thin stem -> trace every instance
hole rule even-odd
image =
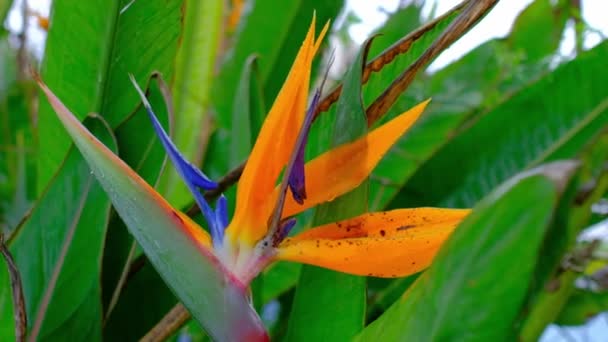
[[[0,251],[8,267],[11,289],[12,289],[14,313],[15,327],[15,340],[18,342],[24,342],[26,338],[27,316],[25,308],[25,304],[21,277],[18,269],[10,252],[4,242],[4,235],[0,232]]]
[[[140,339],[140,342],[163,341],[171,336],[184,324],[191,318],[190,314],[182,304],[178,303],[164,316],[162,320],[149,331],[145,336]]]

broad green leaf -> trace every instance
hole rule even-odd
[[[470,206],[499,183],[521,170],[537,164],[572,137],[577,137],[577,146],[583,146],[586,139],[582,139],[578,134],[584,132],[592,134],[608,123],[608,111],[603,103],[608,97],[608,91],[603,85],[608,76],[608,70],[603,66],[608,54],[608,43],[602,43],[529,86],[520,90],[496,107],[470,123],[468,128],[454,139],[420,168],[395,200],[400,205],[419,205]],[[561,153],[561,158],[574,156]]]
[[[301,270],[289,322],[287,338],[291,341],[330,340],[349,340],[363,328],[365,312],[365,278],[341,273],[304,264]],[[355,140],[367,132],[367,120],[361,98],[361,85],[362,73],[371,41],[370,39],[363,46],[357,58],[344,77],[344,87],[336,108],[336,116],[332,135],[331,146],[335,147]],[[355,189],[333,201],[317,207],[313,221],[314,226],[356,216],[367,211],[368,185],[366,181]]]
[[[523,87],[547,71],[535,62],[525,62],[506,44],[505,40],[491,40],[474,49],[459,60],[430,76],[423,76],[412,84],[410,91],[402,96],[389,115],[407,109],[426,97],[432,95],[433,99],[418,123],[411,129],[383,159],[373,173],[371,179],[371,195],[370,206],[372,210],[384,209],[391,199],[416,171],[420,167],[439,150],[450,143],[467,124],[488,109],[493,107],[514,91]],[[387,293],[381,297],[385,307],[392,303],[395,285],[387,286]],[[425,205],[424,201],[403,203],[397,200],[391,206],[396,207]],[[378,312],[379,308],[370,308],[370,313]]]
[[[601,134],[606,135],[607,124],[608,122],[606,111],[608,110],[608,95],[602,101],[592,108],[583,120],[563,134],[563,136],[549,149],[538,159],[544,161],[552,161],[566,158],[577,155],[589,142],[595,140],[593,138]]]
[[[139,81],[143,81],[154,71],[158,71],[170,80],[172,76],[176,51],[181,30],[181,12],[182,0],[151,0],[145,1],[115,0],[99,1],[55,0],[50,15],[51,24],[46,42],[45,53],[40,72],[45,80],[81,119],[89,112],[99,113],[114,128],[134,110],[138,103],[137,93],[133,92],[127,75],[132,72]],[[50,105],[46,100],[41,100],[39,112],[39,134],[40,148],[38,162],[38,186],[42,189],[63,159],[71,141],[65,134]]]
[[[554,50],[543,50],[542,61],[538,61],[526,58],[521,46],[511,43],[511,37],[489,41],[474,49],[459,60],[431,75],[419,75],[417,79],[389,112],[387,119],[408,109],[415,104],[431,96],[433,100],[418,124],[392,149],[378,166],[371,177],[371,198],[370,205],[372,209],[383,209],[399,190],[420,166],[431,157],[443,146],[449,143],[465,125],[514,91],[519,89],[548,71],[546,61]],[[456,16],[459,11],[442,20],[439,25],[413,44],[410,50],[386,67],[387,76],[393,77],[407,67],[438,35]],[[370,100],[393,79],[383,76],[384,70],[373,76],[366,88],[366,99]],[[563,23],[551,22],[547,23],[549,30],[563,30]],[[536,23],[532,17],[526,21],[532,25]],[[390,20],[387,29],[392,29]],[[401,10],[407,13],[409,8]],[[380,43],[385,43],[381,36]],[[520,31],[526,29],[525,24]]]
[[[150,260],[161,276],[191,313],[214,339],[223,340],[264,339],[266,334],[259,318],[249,303],[246,289],[227,274],[212,252],[198,240],[196,227],[186,221],[187,217],[175,210],[143,180],[121,160],[91,136],[90,134],[44,84],[39,84],[53,105],[65,128],[89,164],[95,175],[110,198],[115,208]]]
[[[185,13],[183,20],[183,32],[175,60],[175,75],[172,86],[173,103],[175,112],[175,120],[173,132],[174,142],[182,154],[197,165],[200,164],[205,147],[204,134],[210,130],[208,117],[210,98],[210,92],[221,42],[224,23],[224,13],[225,1],[219,0],[184,0],[182,11]],[[184,206],[191,201],[191,194],[175,170],[169,169],[162,178],[159,187],[160,191],[169,202],[178,207]]]
[[[567,185],[576,164],[571,162],[560,162],[547,165],[535,171],[515,178],[495,190],[480,202],[446,242],[436,257],[433,264],[406,293],[403,297],[358,336],[358,340],[366,341],[370,340],[445,340],[464,339],[472,341],[484,341],[508,339],[515,334],[514,325],[534,278],[534,272],[543,241],[554,218],[561,192]]]
[[[165,151],[155,133],[145,108],[141,107],[115,130],[121,158],[149,184],[156,185],[161,174],[166,156]],[[107,317],[110,303],[114,297],[120,294],[119,284],[121,277],[125,277],[134,259],[141,254],[141,250],[135,246],[136,242],[120,218],[116,215],[112,215],[108,230],[104,256],[103,289],[104,317]],[[148,98],[151,104],[156,110],[156,116],[164,127],[168,127],[172,120],[169,116],[164,99],[156,82],[152,78],[148,86]],[[137,308],[148,307],[160,301],[150,301]],[[139,315],[131,315],[132,322],[140,317]],[[146,293],[146,288],[142,288],[140,293]]]
[[[593,254],[593,245],[586,243],[577,243],[577,238],[581,230],[588,226],[592,215],[591,207],[608,191],[608,173],[605,168],[605,162],[608,158],[608,130],[604,130],[603,134],[592,140],[578,158],[582,165],[576,179],[562,200],[556,214],[556,222],[548,233],[551,238],[545,241],[541,254],[543,258],[539,260],[539,266],[537,270],[537,289],[522,312],[527,313],[523,317],[523,324],[518,338],[523,341],[537,341],[548,325],[554,321],[575,289],[575,282],[578,277],[579,273],[569,269],[573,265],[584,268]],[[591,189],[587,188],[589,183],[594,185]]]
[[[464,121],[466,116],[478,103],[474,97],[460,93],[450,96],[450,101],[459,101],[455,107],[453,103],[446,103],[442,98],[446,92],[454,92],[454,87],[444,87],[440,90],[431,89],[431,82],[428,75],[422,72],[381,121],[383,122],[400,114],[429,97],[434,98],[419,121],[387,154],[375,169],[370,179],[370,208],[374,210],[383,209],[425,159],[430,157],[458,128]],[[410,66],[433,42],[462,11],[455,11],[445,17],[432,29],[413,43],[407,52],[398,56],[380,71],[371,75],[369,81],[364,87],[365,104],[369,105],[394,79],[400,73]],[[415,23],[420,22],[420,8],[413,3],[392,15],[396,18],[389,19],[384,27],[377,30],[380,35],[388,31],[387,37],[381,36],[377,38],[378,48],[375,43],[371,50],[378,53],[400,38],[416,27],[409,24],[396,25],[397,20],[404,23],[406,18]]]
[[[241,77],[238,83],[239,84],[234,101],[232,111],[232,119],[231,136],[230,167],[236,167],[246,160],[255,142],[255,138],[261,128],[266,113],[257,64],[257,56],[252,55],[247,60],[243,68]]]
[[[100,283],[102,255],[107,224],[109,215],[110,203],[89,169],[85,161],[76,149],[72,148],[57,174],[36,204],[30,215],[18,229],[10,242],[10,248],[22,278],[28,321],[28,330],[31,337],[44,340],[60,340],[65,338],[65,329],[69,329],[71,335],[79,339],[95,341],[101,340],[101,320],[102,308],[99,300],[101,293]],[[116,144],[107,126],[98,119],[91,120],[92,131],[98,132],[99,138],[115,150]],[[5,311],[5,305],[0,311]]]

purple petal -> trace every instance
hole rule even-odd
[[[320,86],[316,91],[306,113],[302,129],[304,136],[301,142],[298,146],[295,146],[296,156],[294,163],[288,176],[288,185],[294,200],[301,205],[307,197],[305,185],[305,147],[307,143],[309,132],[318,106],[325,82],[327,79],[330,67],[333,62],[333,54],[331,55],[328,67],[324,75]]]
[[[305,153],[305,147],[307,143],[308,135],[321,94],[321,88],[316,91],[316,92],[306,114],[302,129],[304,132],[305,136],[300,145],[296,146],[297,154],[294,164],[288,179],[289,188],[295,201],[301,205],[306,198],[305,179],[305,159],[304,161]]]
[[[285,239],[288,235],[297,222],[296,218],[289,218],[282,220],[279,225],[279,229],[277,238],[279,242]]]

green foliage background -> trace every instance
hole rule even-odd
[[[382,120],[387,120],[429,97],[434,98],[423,117],[386,156],[363,187],[314,213],[307,213],[301,223],[355,215],[364,210],[426,206],[475,207],[475,211],[448,240],[430,270],[400,280],[349,276],[308,266],[280,263],[271,266],[253,284],[253,301],[274,341],[318,339],[376,341],[537,340],[548,324],[584,324],[587,319],[607,309],[607,286],[596,273],[606,271],[605,246],[577,240],[581,231],[603,218],[590,208],[606,196],[608,145],[608,41],[587,50],[580,48],[570,57],[559,56],[559,44],[568,23],[574,23],[579,42],[588,29],[573,1],[535,0],[519,15],[508,36],[488,41],[434,73],[423,69]],[[131,72],[140,84],[148,84],[148,95],[163,124],[171,126],[178,146],[216,180],[246,160],[263,118],[284,80],[315,10],[318,30],[331,18],[333,35],[346,47],[354,47],[345,33],[352,21],[335,22],[344,7],[344,0],[249,1],[236,28],[225,25],[230,6],[221,0],[120,0],[96,1],[54,0],[44,56],[38,67],[45,82],[99,138],[178,208],[188,209],[193,201],[171,168],[163,168],[164,152],[155,137],[127,75]],[[0,39],[0,227],[22,276],[29,330],[40,324],[39,340],[137,340],[150,330],[178,301],[134,241],[46,101],[38,96],[7,30],[1,30]],[[361,134],[362,108],[373,100],[438,37],[453,19],[451,15],[359,88],[360,76],[344,76],[347,87],[339,103],[313,124],[307,153],[309,157]],[[419,2],[405,2],[380,28],[368,54],[371,59],[426,21]],[[0,261],[0,341],[14,340],[12,295],[6,263]],[[163,75],[173,94],[174,117],[166,109],[161,90],[150,78],[155,71]],[[327,39],[314,66],[313,82],[322,74],[333,48]],[[209,339],[193,319],[172,337],[188,336],[195,340]],[[361,62],[354,55],[336,62],[351,68]],[[332,128],[348,114],[351,123],[345,131]],[[1,1],[0,14],[4,20],[11,2]],[[340,107],[360,109],[341,114]],[[226,193],[234,202],[234,188]]]

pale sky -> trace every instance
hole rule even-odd
[[[506,36],[510,31],[512,23],[519,13],[533,1],[531,0],[503,0],[498,3],[484,19],[469,32],[438,57],[430,69],[437,69],[457,59],[475,47],[488,40],[493,38]],[[351,35],[356,42],[362,43],[374,29],[380,26],[387,18],[385,11],[394,11],[398,6],[401,0],[378,0],[374,1],[358,0],[347,0],[347,4],[353,12],[362,19],[362,23],[353,25],[350,31]],[[585,21],[593,28],[601,32],[604,36],[608,36],[608,0],[582,0],[582,15]],[[423,13],[428,17],[434,5],[436,7],[436,15],[440,15],[448,11],[462,1],[456,0],[437,0],[426,2]],[[560,51],[562,55],[570,55],[574,49],[574,32],[571,26],[566,32]],[[601,41],[600,34],[589,32],[585,39],[584,47],[592,47]]]

